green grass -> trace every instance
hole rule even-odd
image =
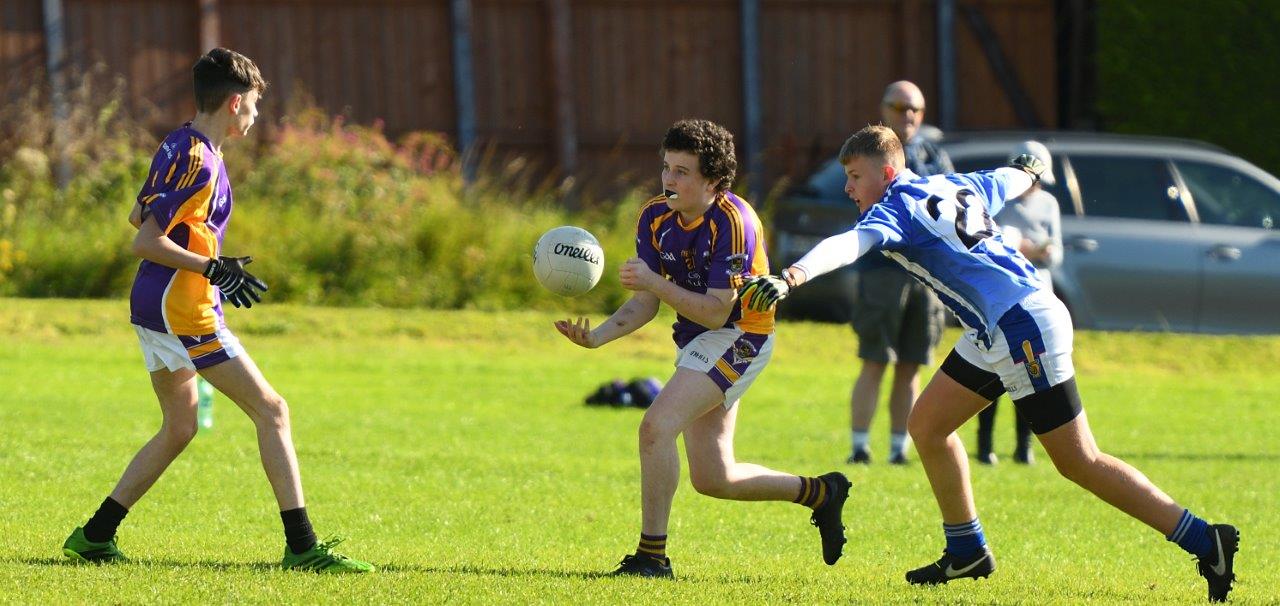
[[[901,573],[936,557],[941,547],[939,519],[921,466],[847,468],[847,392],[856,368],[854,338],[845,326],[783,323],[774,361],[743,402],[736,443],[739,458],[806,475],[842,468],[856,485],[845,511],[851,541],[837,567],[825,567],[805,512],[793,504],[724,502],[702,497],[683,482],[676,495],[669,546],[680,580],[673,583],[599,577],[636,543],[639,515],[635,431],[640,411],[586,408],[580,399],[606,378],[669,374],[672,354],[665,315],[635,336],[595,352],[575,348],[553,331],[554,314],[310,308],[273,305],[230,311],[230,324],[290,405],[310,511],[319,532],[349,535],[343,551],[379,564],[381,572],[359,578],[330,578],[276,571],[283,543],[279,519],[258,459],[251,423],[224,399],[218,399],[214,431],[200,435],[124,522],[120,545],[137,563],[109,568],[64,565],[59,544],[100,503],[135,450],[157,429],[159,419],[123,301],[0,300],[0,602],[555,603],[1200,603],[1205,590],[1190,558],[1156,534],[1059,478],[1041,452],[1039,465],[974,468],[974,482],[982,518],[1001,565],[992,579],[929,589],[906,587]],[[1231,521],[1243,530],[1236,603],[1279,602],[1280,433],[1275,405],[1280,391],[1280,339],[1081,333],[1076,340],[1080,387],[1101,447],[1134,463],[1174,497],[1210,520]],[[998,420],[997,446],[1006,454],[1013,442],[1007,406]],[[883,409],[873,428],[874,452],[883,460],[888,434]]]

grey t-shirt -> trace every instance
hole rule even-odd
[[[1049,259],[1031,261],[1039,269],[1053,270],[1061,263],[1063,253],[1059,204],[1055,197],[1044,190],[1036,189],[1008,203],[994,218],[995,222],[1002,226],[1009,226],[1019,229],[1023,238],[1042,248],[1047,243],[1053,245]]]

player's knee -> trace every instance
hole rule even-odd
[[[1075,453],[1059,454],[1055,456],[1051,453],[1051,459],[1056,469],[1061,476],[1083,487],[1088,488],[1090,474],[1095,462],[1084,453]]]
[[[656,444],[662,441],[674,439],[674,434],[658,419],[651,418],[647,415],[642,421],[638,429],[638,438],[641,451],[647,451]]]
[[[732,493],[732,484],[722,469],[716,470],[705,470],[694,472],[691,468],[690,475],[691,484],[698,493],[715,498],[729,498]]]
[[[289,427],[289,409],[286,400],[278,394],[272,393],[264,396],[258,409],[259,413],[259,422],[279,429],[283,429]]]
[[[909,434],[914,442],[918,444],[930,444],[940,438],[944,440],[949,432],[940,434],[940,430],[928,414],[924,413],[919,407],[913,408],[908,417],[907,428]]]
[[[194,417],[191,419],[179,422],[167,422],[163,424],[161,434],[171,449],[180,450],[184,449],[196,435],[197,427]]]

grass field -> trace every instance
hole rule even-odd
[[[738,458],[808,475],[841,468],[855,484],[845,512],[850,542],[836,567],[822,565],[816,531],[796,504],[716,502],[682,484],[676,497],[668,549],[680,580],[674,583],[600,577],[636,545],[639,515],[635,431],[641,411],[584,407],[581,398],[606,378],[669,374],[672,354],[665,316],[634,336],[598,351],[581,350],[558,337],[549,314],[356,310],[269,305],[229,312],[229,323],[290,405],[310,511],[318,532],[348,535],[342,550],[382,567],[373,576],[334,578],[276,571],[283,543],[277,511],[258,461],[252,426],[225,398],[217,401],[214,431],[199,436],[121,526],[120,544],[136,563],[111,567],[66,566],[60,555],[61,540],[96,508],[136,449],[157,429],[159,419],[123,301],[0,300],[0,602],[501,603],[1200,603],[1205,590],[1190,558],[1156,534],[1059,478],[1041,451],[1039,465],[973,469],[979,508],[1001,568],[991,579],[926,589],[908,587],[902,572],[936,558],[942,546],[940,522],[921,466],[847,467],[847,393],[855,370],[854,339],[845,326],[783,323],[774,361],[742,403],[737,442]],[[1101,447],[1135,464],[1174,497],[1211,521],[1230,521],[1243,531],[1235,603],[1280,603],[1280,345],[1280,339],[1084,333],[1076,337],[1078,380]],[[1011,408],[1005,404],[997,421],[1000,453],[1012,448]],[[888,444],[885,410],[873,426],[874,453],[882,462]]]

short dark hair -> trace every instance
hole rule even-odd
[[[890,127],[879,124],[866,126],[848,138],[842,146],[838,158],[840,164],[846,164],[855,157],[872,157],[880,159],[900,170],[905,166],[905,157],[901,141]]]
[[[261,95],[269,85],[262,77],[256,64],[246,56],[225,48],[215,48],[200,58],[193,67],[195,98],[198,112],[213,112],[233,94],[243,94],[255,89]]]
[[[662,142],[661,151],[675,151],[693,154],[699,157],[699,169],[704,177],[714,182],[718,191],[727,191],[732,184],[736,171],[737,165],[732,134],[726,128],[708,120],[698,119],[685,119],[674,124],[667,132]]]

